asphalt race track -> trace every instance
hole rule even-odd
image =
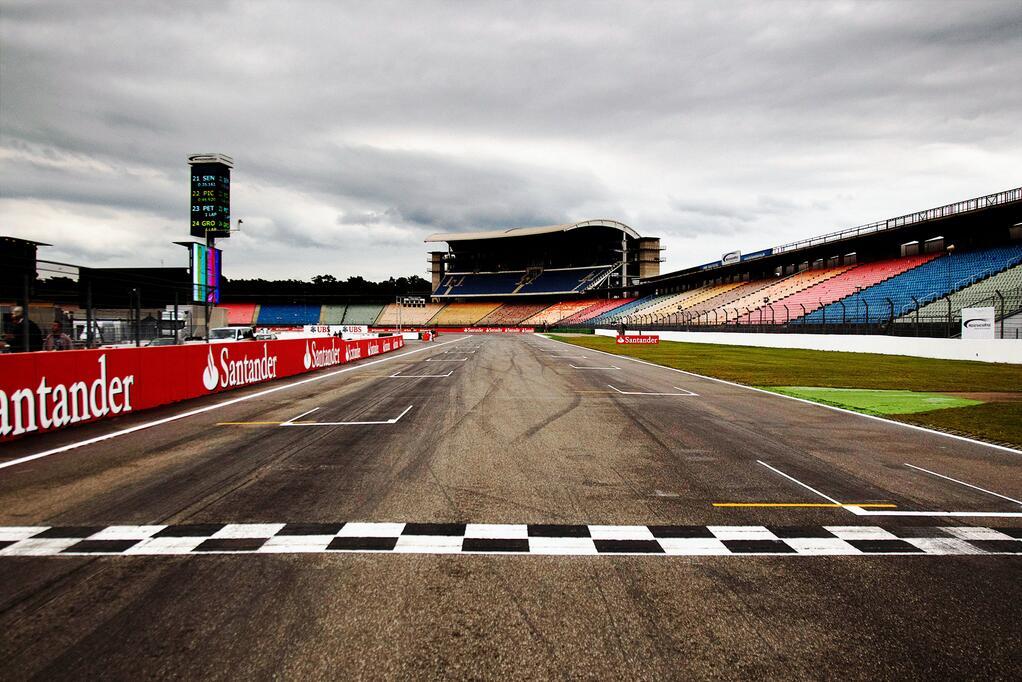
[[[1022,453],[917,430],[530,336],[445,336],[370,361],[0,446],[0,677],[7,679],[466,677],[735,678],[1018,678],[1022,645]],[[199,408],[210,410],[84,445],[76,444]]]

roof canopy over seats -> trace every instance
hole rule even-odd
[[[438,233],[430,235],[424,240],[428,242],[444,242],[473,241],[514,237],[523,237],[568,232],[573,230],[596,227],[617,229],[633,238],[637,239],[641,236],[632,228],[618,221],[603,219],[595,219],[575,223],[536,227],[519,227],[496,230],[467,232]]]

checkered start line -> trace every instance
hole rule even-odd
[[[676,555],[699,556],[722,555],[997,555],[1022,553],[1022,528],[950,527],[809,526],[739,526],[488,524],[416,523],[348,523],[202,524],[127,526],[0,527],[0,557],[21,556],[110,555],[171,555],[217,553],[285,553],[366,552],[434,554],[625,555]]]

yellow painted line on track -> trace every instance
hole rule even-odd
[[[824,503],[713,503],[713,507],[797,507],[820,508],[844,508],[848,507],[871,508],[896,508],[897,505],[886,503],[868,503],[860,504],[848,503],[844,504]]]

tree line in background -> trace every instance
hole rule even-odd
[[[332,295],[345,296],[377,296],[381,297],[412,294],[427,295],[431,292],[430,282],[419,276],[391,278],[377,282],[367,280],[360,276],[353,276],[343,280],[328,274],[313,276],[309,282],[295,279],[279,280],[251,279],[230,279],[223,277],[221,285],[221,298],[229,301],[231,297],[270,296]]]

